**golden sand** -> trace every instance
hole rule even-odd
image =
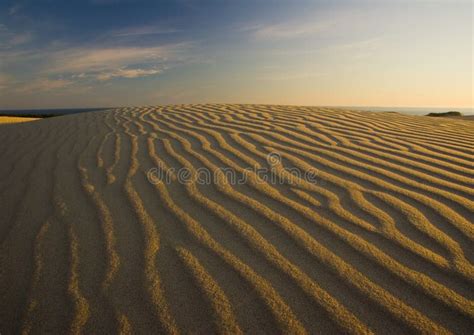
[[[164,107],[126,108],[72,115],[0,127],[0,333],[104,333],[287,334],[380,333],[471,334],[474,330],[474,123],[465,120],[307,107],[251,105],[181,105]],[[150,182],[146,173],[156,166],[170,174],[169,182]],[[248,179],[241,185],[231,184],[222,169],[229,168]],[[201,184],[195,179],[203,167],[215,176],[215,183]],[[258,168],[271,168],[279,183],[265,180],[256,172]],[[301,172],[316,171],[316,181],[290,174],[290,168]],[[177,173],[186,167],[191,181],[182,184]],[[282,161],[268,162],[268,153],[277,153]]]
[[[20,117],[2,116],[0,116],[0,124],[7,123],[15,123],[33,121],[38,120],[38,118]]]

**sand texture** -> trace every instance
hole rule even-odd
[[[474,330],[474,123],[463,120],[303,107],[252,105],[179,105],[164,107],[126,108],[49,118],[34,122],[0,125],[0,334],[48,334],[191,334],[306,334],[374,333],[383,334],[472,334]],[[216,176],[214,183],[199,183],[195,178],[203,168]],[[247,178],[245,184],[230,183],[223,167]],[[169,175],[169,180],[150,179],[150,173],[158,168]],[[265,181],[257,169],[270,169],[277,182]],[[309,180],[303,175],[291,177],[290,170],[316,173],[316,179]],[[282,160],[269,161],[268,153],[276,153]],[[180,172],[188,172],[188,183],[182,183]]]

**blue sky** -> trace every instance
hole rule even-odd
[[[411,1],[392,0],[364,1],[205,1],[189,0],[167,1],[113,0],[59,1],[53,0],[0,0],[0,108],[43,108],[148,105],[180,103],[217,102],[328,105],[469,107],[473,106],[473,54],[472,1],[427,0]]]

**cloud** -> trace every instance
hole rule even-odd
[[[327,48],[333,51],[350,51],[360,49],[372,49],[377,48],[380,42],[384,38],[382,35],[378,36],[366,39],[353,41],[347,43],[337,44],[329,47]]]
[[[103,81],[109,80],[113,78],[119,77],[124,78],[135,78],[153,75],[159,74],[163,71],[159,69],[119,69],[113,71],[107,72],[103,72],[98,74],[97,77],[98,80]]]
[[[345,7],[341,5],[337,10],[329,8],[309,9],[297,16],[289,17],[281,21],[271,21],[247,22],[241,25],[237,29],[238,32],[248,33],[256,39],[279,39],[306,38],[313,36],[324,35],[326,37],[330,34],[346,32],[347,28],[352,29],[357,28],[357,24],[365,20],[367,13],[363,10]]]
[[[280,73],[272,74],[261,76],[256,78],[257,80],[268,81],[273,81],[277,82],[282,81],[300,80],[311,79],[325,76],[328,74],[324,73],[319,73],[306,72],[302,73]]]
[[[46,91],[56,90],[64,88],[69,86],[73,84],[74,82],[68,80],[60,79],[48,79],[38,79],[24,85],[23,85],[16,89],[17,92],[22,93],[29,92],[27,93],[32,93]]]
[[[0,23],[0,71],[12,78],[7,80],[5,76],[0,77],[0,90],[12,93],[22,94],[40,92],[52,92],[60,94],[83,87],[94,87],[117,78],[138,78],[157,75],[168,69],[188,61],[193,57],[188,51],[196,44],[185,41],[167,44],[137,45],[136,36],[174,32],[178,30],[160,27],[155,25],[131,27],[107,32],[92,44],[73,44],[62,41],[55,40],[37,47],[30,42],[34,37],[29,31],[13,31],[7,26]],[[103,45],[96,41],[106,41]],[[131,37],[121,39],[112,37]]]
[[[181,31],[177,29],[150,25],[152,26],[146,26],[134,27],[113,31],[109,34],[112,36],[121,37],[140,36],[147,35],[151,35],[168,34],[180,32]]]
[[[382,47],[382,41],[388,37],[381,35],[365,39],[330,45],[323,48],[320,51],[325,53],[334,55],[335,54],[350,56],[352,59],[357,60],[366,61],[367,58],[371,57],[377,53]]]
[[[32,39],[32,34],[28,32],[24,32],[26,33],[13,34],[10,40],[10,44],[15,46],[18,45],[24,44],[30,42]]]
[[[21,79],[14,82],[10,81],[8,87],[6,77],[0,77],[0,89],[9,88],[12,92],[21,93],[31,93],[48,91],[63,92],[72,88],[78,88],[84,86],[90,87],[96,82],[105,82],[117,78],[136,78],[157,75],[181,62],[186,60],[187,54],[182,53],[191,45],[186,43],[167,45],[152,47],[84,47],[66,48],[62,46],[58,50],[45,49],[41,51],[6,49],[0,51],[0,59],[2,59],[2,69],[17,68],[31,69],[28,73],[31,80]]]
[[[0,24],[0,49],[10,49],[16,46],[28,43],[33,39],[33,35],[29,32],[19,32],[13,31],[8,28],[4,24]]]
[[[278,24],[257,25],[245,27],[239,30],[244,31],[251,31],[256,38],[271,39],[279,39],[292,38],[311,35],[317,34],[325,31],[336,24],[331,20],[326,21],[298,22],[294,22]]]
[[[11,6],[8,11],[8,13],[11,17],[12,16],[18,13],[19,11],[22,7],[22,5],[18,4],[14,4],[16,5]]]
[[[63,50],[55,52],[49,55],[49,66],[44,70],[50,74],[59,73],[93,73],[102,72],[119,69],[132,65],[142,64],[151,65],[158,65],[176,58],[176,56],[185,45],[181,44],[153,47],[133,47],[111,48],[76,48]]]

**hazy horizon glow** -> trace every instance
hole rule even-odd
[[[363,106],[403,106],[473,108],[473,6],[471,1],[428,0],[408,1],[216,1],[178,0],[174,1],[106,0],[72,1],[42,0],[13,0],[0,3],[0,109],[31,108],[52,108],[145,105],[216,102],[309,105]]]

